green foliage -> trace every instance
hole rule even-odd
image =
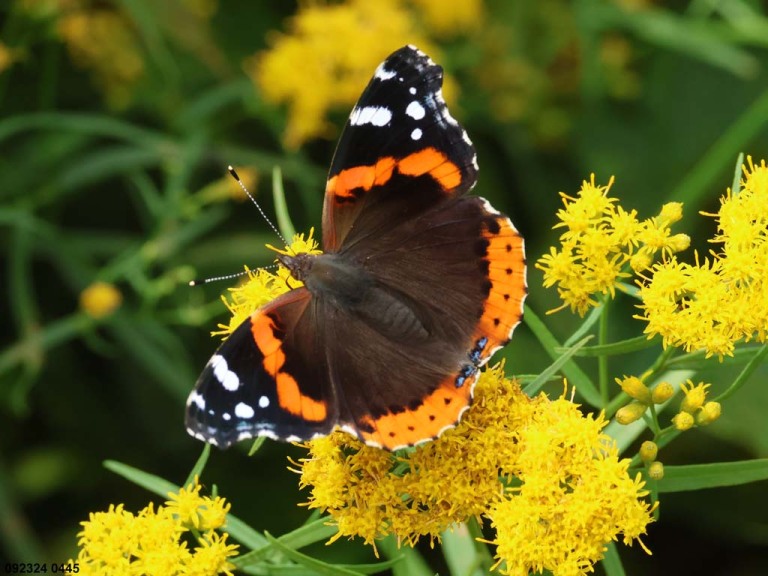
[[[83,14],[119,14],[120,22],[95,55],[76,51],[76,37],[63,33],[63,2],[13,1],[0,7],[0,268],[3,327],[0,360],[0,558],[23,562],[61,562],[76,555],[78,523],[114,502],[144,506],[146,490],[162,499],[196,474],[225,491],[238,515],[229,517],[228,532],[250,551],[235,562],[245,573],[298,574],[440,573],[473,574],[493,563],[474,538],[489,531],[471,524],[445,536],[444,557],[427,547],[399,549],[390,538],[380,542],[381,562],[367,549],[342,542],[319,546],[335,533],[323,517],[307,517],[295,475],[286,472],[286,454],[297,456],[297,449],[268,442],[249,460],[241,450],[199,455],[200,444],[187,436],[183,424],[184,400],[216,342],[208,336],[227,313],[219,298],[227,283],[189,288],[189,280],[230,274],[272,262],[265,244],[278,241],[225,173],[229,164],[259,173],[253,193],[285,234],[319,227],[325,175],[346,110],[334,110],[327,121],[337,130],[294,150],[283,146],[287,109],[269,102],[246,74],[244,60],[267,50],[295,6],[277,1],[255,3],[129,0],[70,3]],[[687,215],[716,209],[740,151],[768,158],[768,17],[760,3],[740,0],[626,8],[622,2],[486,2],[488,28],[438,42],[460,90],[455,113],[477,145],[481,174],[477,192],[510,215],[524,236],[531,264],[560,236],[552,230],[561,190],[571,194],[594,171],[603,182],[614,173],[626,205],[649,217],[666,201],[684,201]],[[628,458],[653,431],[665,464],[665,478],[649,484],[663,511],[644,541],[655,553],[651,558],[610,543],[603,565],[606,574],[692,572],[718,562],[724,573],[734,573],[740,563],[768,563],[766,530],[751,530],[735,505],[751,481],[766,488],[765,346],[744,346],[722,364],[697,352],[666,356],[657,341],[640,337],[631,296],[596,308],[582,321],[562,312],[542,319],[543,312],[559,305],[531,265],[525,326],[503,353],[509,374],[530,374],[529,389],[561,394],[564,374],[586,407],[613,416],[629,399],[613,385],[613,377],[650,370],[649,387],[665,379],[677,389],[692,376],[715,383],[709,394],[723,404],[723,416],[711,426],[679,434],[653,420],[678,407],[680,396],[655,408],[654,415],[623,427],[613,420],[606,430]],[[98,282],[117,288],[120,304],[102,317],[81,303],[84,291]],[[712,518],[706,505],[664,508],[681,491],[708,489],[724,518]],[[686,218],[682,224],[702,256],[714,231],[703,219]],[[763,499],[751,504],[764,528],[768,505]],[[721,524],[740,527],[731,541],[722,540]],[[635,456],[632,470],[645,470]]]

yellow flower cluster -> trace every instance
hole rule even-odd
[[[284,136],[285,146],[294,149],[313,137],[332,135],[332,125],[326,118],[329,111],[341,108],[346,112],[356,101],[376,66],[390,53],[406,44],[413,44],[439,60],[438,50],[428,40],[427,30],[431,28],[441,37],[476,25],[482,18],[482,6],[480,0],[458,3],[448,11],[443,3],[433,0],[381,0],[375,3],[364,0],[345,0],[339,4],[311,3],[304,6],[290,22],[289,33],[275,33],[270,50],[246,61],[245,68],[262,96],[267,102],[286,105],[288,109],[288,122]]]
[[[242,285],[229,289],[230,298],[222,297],[224,303],[232,314],[227,324],[219,324],[219,329],[212,334],[228,336],[254,311],[289,290],[289,282],[291,287],[301,286],[301,282],[292,278],[288,270],[280,266],[274,273],[262,268],[252,271],[246,268],[248,278]],[[277,252],[288,254],[296,254],[300,253],[319,254],[318,244],[313,237],[313,228],[306,237],[302,234],[296,234],[293,238],[291,244],[284,250],[280,250],[270,247]]]
[[[129,103],[133,89],[144,73],[144,67],[141,43],[134,31],[128,18],[118,11],[103,9],[92,9],[74,2],[75,9],[64,11],[57,23],[57,33],[66,45],[73,61],[81,67],[91,70],[95,81],[103,91],[110,106],[117,108],[124,107]]]
[[[536,267],[544,272],[544,287],[556,285],[563,304],[558,310],[567,307],[583,316],[590,308],[598,304],[595,295],[600,294],[614,296],[619,282],[629,276],[628,267],[637,272],[647,269],[658,252],[668,255],[688,247],[690,240],[685,234],[671,234],[670,225],[682,218],[682,205],[678,203],[665,204],[658,216],[639,221],[635,210],[628,212],[617,204],[617,199],[608,196],[608,192],[613,183],[613,177],[606,186],[596,186],[593,174],[590,181],[584,181],[576,198],[560,193],[565,206],[556,213],[560,222],[553,227],[567,229],[560,237],[561,246],[553,248],[538,260]]]
[[[88,521],[82,522],[83,530],[78,534],[80,550],[77,560],[82,576],[138,576],[146,574],[183,574],[191,576],[214,576],[220,574],[232,575],[233,566],[227,559],[236,555],[237,545],[226,543],[228,533],[220,534],[214,531],[223,526],[230,506],[220,496],[213,499],[199,495],[200,487],[196,482],[187,489],[181,489],[178,494],[169,494],[171,500],[156,510],[151,503],[137,514],[124,510],[123,505],[111,505],[107,512],[91,513]],[[193,535],[197,537],[191,550],[183,537]]]
[[[484,516],[496,527],[495,541],[501,570],[514,575],[548,568],[555,575],[585,574],[602,557],[606,544],[622,534],[625,544],[637,540],[651,521],[652,507],[643,499],[647,494],[639,477],[633,479],[628,476],[628,460],[620,460],[614,442],[602,432],[606,420],[583,416],[576,405],[563,397],[552,401],[543,394],[531,399],[523,393],[515,381],[504,378],[501,365],[483,372],[476,386],[474,403],[456,428],[446,431],[439,439],[403,453],[392,454],[365,446],[344,432],[308,442],[309,455],[298,462],[302,487],[312,487],[308,506],[328,511],[339,528],[336,538],[360,536],[369,544],[389,533],[411,546],[422,536],[439,540],[441,532],[471,517]]]
[[[679,430],[684,431],[690,429],[695,425],[702,426],[708,425],[720,417],[721,413],[721,406],[719,402],[713,401],[706,401],[709,385],[702,382],[695,385],[689,380],[681,386],[684,393],[684,397],[681,403],[680,410],[672,419],[674,426]]]
[[[648,324],[645,330],[649,338],[660,333],[665,346],[683,347],[687,351],[705,349],[707,357],[731,355],[738,340],[765,342],[768,335],[768,258],[768,169],[764,160],[757,166],[749,159],[743,169],[744,175],[741,192],[735,194],[728,190],[717,214],[706,214],[717,219],[719,232],[712,241],[721,245],[720,251],[711,251],[711,258],[689,264],[670,258],[654,266],[650,280],[641,284],[642,317]]]

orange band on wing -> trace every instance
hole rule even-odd
[[[386,157],[382,158],[372,165],[357,166],[343,170],[328,180],[326,186],[326,194],[332,194],[338,199],[351,199],[355,197],[352,191],[358,189],[368,191],[374,186],[385,185],[391,178],[395,167],[400,174],[416,177],[429,174],[446,192],[460,186],[462,175],[460,168],[448,159],[446,155],[434,148],[429,147],[411,154],[399,160],[392,157]]]
[[[486,336],[488,340],[479,355],[481,363],[489,357],[495,349],[509,342],[512,332],[521,320],[523,302],[527,293],[526,276],[526,268],[523,239],[505,216],[498,216],[496,220],[500,228],[495,232],[488,229],[484,230],[483,235],[489,242],[486,258],[489,264],[488,273],[491,287],[484,305],[484,310],[474,335],[474,342]]]
[[[385,157],[378,160],[376,164],[367,166],[358,166],[343,170],[328,180],[326,187],[326,193],[333,193],[336,197],[347,198],[353,198],[352,190],[359,188],[368,191],[375,185],[383,185],[391,178],[396,162],[394,158],[390,157]]]
[[[430,147],[409,155],[399,161],[397,165],[399,173],[410,176],[419,176],[427,174],[437,181],[445,191],[450,190],[458,186],[461,182],[462,177],[460,168],[448,159],[446,155],[434,148]]]
[[[362,439],[367,442],[375,443],[389,450],[400,448],[435,438],[444,430],[457,424],[463,412],[469,405],[476,375],[471,375],[460,388],[456,386],[456,376],[447,377],[416,409],[407,409],[401,412],[388,414],[375,418],[366,418],[361,423],[363,429],[374,429],[369,432],[361,431]]]
[[[251,317],[251,331],[257,346],[264,357],[262,364],[267,374],[275,380],[278,401],[281,408],[293,415],[308,421],[317,422],[327,419],[327,406],[325,402],[316,400],[302,393],[294,377],[290,374],[282,370],[285,363],[285,355],[282,348],[282,343],[274,334],[275,326],[274,321],[266,314],[257,311]]]

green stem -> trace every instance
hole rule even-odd
[[[602,402],[601,407],[606,408],[609,401],[608,378],[608,356],[604,354],[598,357],[598,370],[599,388]],[[608,343],[608,325],[609,303],[607,297],[603,303],[603,309],[599,320],[598,339],[598,345],[604,345]]]
[[[752,374],[762,362],[768,352],[768,344],[762,346],[755,355],[742,370],[738,376],[728,388],[713,400],[716,401],[721,402],[729,397],[734,393],[742,386],[743,386]]]

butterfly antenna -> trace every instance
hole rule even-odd
[[[241,180],[233,167],[230,164],[227,168],[230,174],[237,182],[241,188],[255,206],[263,218],[274,232],[284,244],[288,244],[283,236],[272,222],[267,216],[259,204],[255,199]]]
[[[197,286],[218,281],[227,280],[243,276],[248,274],[249,270],[245,270],[240,272],[226,275],[220,276],[197,280],[192,280],[189,282],[189,286]],[[277,264],[266,265],[268,266],[259,267],[258,269],[270,269],[277,268]]]

